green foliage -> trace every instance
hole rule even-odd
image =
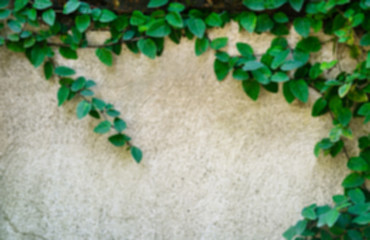
[[[324,206],[310,205],[302,210],[302,219],[286,231],[283,235],[286,239],[370,239],[370,195],[365,186],[365,181],[370,178],[370,136],[360,136],[358,145],[361,151],[358,156],[348,156],[344,142],[354,139],[350,123],[355,118],[364,118],[364,124],[370,121],[369,85],[370,73],[370,43],[370,1],[328,0],[307,1],[299,0],[242,0],[244,7],[239,13],[215,12],[205,10],[187,9],[183,4],[166,0],[149,0],[148,8],[162,8],[147,14],[135,9],[131,14],[118,14],[110,10],[91,7],[89,3],[76,0],[70,0],[64,5],[62,13],[53,8],[51,0],[15,0],[11,5],[9,0],[0,0],[0,46],[5,46],[11,51],[23,53],[34,67],[43,66],[43,71],[46,79],[54,78],[59,79],[60,86],[56,94],[59,106],[73,99],[79,99],[76,110],[77,119],[81,119],[89,115],[99,121],[94,129],[95,133],[102,134],[114,132],[108,139],[114,146],[127,148],[136,162],[140,163],[142,159],[142,151],[131,144],[131,138],[124,133],[127,126],[120,113],[113,105],[95,97],[92,89],[96,83],[83,77],[72,78],[76,73],[74,69],[64,66],[59,66],[54,62],[55,50],[52,46],[58,46],[59,54],[67,59],[78,59],[77,49],[94,46],[97,58],[107,66],[113,66],[113,53],[120,55],[123,43],[134,53],[142,53],[152,59],[163,54],[165,37],[178,44],[183,36],[194,40],[195,55],[200,55],[211,49],[216,53],[213,66],[217,81],[223,81],[231,71],[233,78],[239,82],[246,95],[255,101],[260,95],[261,87],[271,92],[277,93],[280,85],[285,100],[290,103],[297,99],[303,103],[308,103],[310,88],[320,95],[313,105],[311,114],[315,117],[327,114],[332,117],[333,126],[327,137],[319,141],[314,148],[314,153],[317,157],[322,153],[334,157],[343,151],[348,157],[347,166],[351,172],[341,181],[345,193],[333,197],[333,204]],[[276,36],[265,53],[255,55],[252,46],[243,42],[239,42],[235,45],[239,53],[233,56],[220,49],[227,49],[228,37],[220,37],[210,41],[206,30],[225,26],[230,20],[238,23],[241,31],[252,33],[270,32]],[[351,56],[358,61],[357,67],[351,72],[345,72],[341,70],[339,58],[329,62],[313,62],[310,58],[311,54],[320,51],[323,44],[315,33],[322,31],[328,36],[336,51],[339,46],[348,48]],[[101,45],[90,45],[86,32],[90,29],[109,29],[110,37]],[[284,36],[288,34],[291,24],[300,37],[297,44],[291,47]],[[340,72],[335,76],[328,78],[328,73],[336,66]],[[287,9],[295,10],[298,14],[292,14]],[[72,21],[64,22],[66,15]],[[59,38],[58,44],[52,41]]]

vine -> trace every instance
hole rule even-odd
[[[124,44],[134,53],[142,53],[151,59],[161,55],[164,47],[164,38],[168,38],[178,44],[184,36],[190,39],[195,39],[195,53],[197,57],[212,48],[215,52],[214,70],[218,80],[222,82],[232,71],[232,77],[241,83],[244,91],[252,100],[257,100],[262,87],[275,94],[281,86],[286,101],[290,103],[296,100],[306,103],[309,97],[309,87],[321,94],[313,106],[312,117],[330,114],[333,123],[333,127],[327,137],[317,143],[313,151],[317,157],[321,152],[335,156],[343,151],[348,160],[347,166],[352,172],[341,182],[345,193],[333,196],[334,204],[322,206],[310,205],[302,210],[303,218],[282,235],[287,239],[370,239],[370,193],[366,186],[366,181],[370,179],[370,136],[362,136],[358,139],[360,151],[359,156],[350,156],[344,144],[344,139],[353,139],[350,123],[354,117],[364,117],[364,124],[370,121],[369,85],[370,69],[370,0],[353,1],[345,0],[246,0],[242,1],[244,8],[237,12],[188,9],[182,3],[165,0],[149,0],[148,8],[153,10],[148,13],[136,10],[128,14],[118,14],[111,10],[99,8],[78,0],[68,0],[62,9],[55,8],[50,0],[0,0],[0,44],[15,52],[23,52],[35,68],[43,66],[46,79],[57,78],[60,85],[57,95],[59,106],[72,99],[81,99],[76,108],[77,119],[81,119],[88,115],[100,121],[93,131],[99,134],[113,133],[108,138],[109,142],[118,147],[127,147],[138,164],[142,159],[142,151],[131,143],[131,138],[125,134],[126,124],[118,110],[112,105],[96,97],[92,89],[97,84],[83,76],[75,77],[77,71],[65,66],[59,66],[54,59],[56,49],[66,59],[78,59],[77,48],[96,48],[96,55],[102,63],[108,66],[113,66],[114,54],[119,55]],[[207,34],[207,30],[224,26],[232,20],[239,24],[240,30],[257,33],[269,32],[277,36],[264,54],[257,56],[250,45],[240,42],[236,45],[239,55],[233,56],[222,50],[228,43],[228,37],[210,39]],[[310,54],[321,50],[322,44],[333,43],[335,54],[340,45],[348,48],[352,57],[359,62],[353,72],[343,72],[338,56],[334,61],[313,63],[310,59]],[[86,36],[88,30],[107,29],[111,35],[102,45],[94,45],[89,43]],[[289,46],[284,36],[289,34],[292,28],[302,37],[295,46]],[[313,33],[323,32],[331,37],[327,42],[321,42]],[[334,79],[326,77],[336,66],[340,72]],[[297,14],[288,14],[294,10]]]

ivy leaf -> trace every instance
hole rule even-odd
[[[292,93],[290,89],[290,82],[285,82],[283,85],[283,94],[285,99],[288,103],[292,103],[294,101],[295,97]]]
[[[312,114],[311,114],[313,117],[320,116],[327,105],[327,101],[323,98],[322,97],[318,99],[317,99],[313,106],[312,110]]]
[[[99,110],[103,110],[105,108],[106,104],[103,100],[97,98],[93,98],[92,101],[93,106]]]
[[[195,50],[196,56],[199,56],[204,53],[208,49],[209,45],[209,40],[206,38],[201,39],[197,38],[195,42]]]
[[[167,14],[166,17],[167,22],[172,26],[176,28],[183,28],[183,20],[181,16],[178,12],[171,12]]]
[[[77,118],[80,119],[84,118],[90,111],[92,107],[92,104],[89,102],[85,100],[83,100],[77,105],[76,112]]]
[[[354,171],[367,171],[369,166],[368,167],[368,163],[361,157],[353,157],[348,161],[347,166],[348,168]]]
[[[299,41],[296,48],[301,50],[302,51],[310,53],[311,52],[317,52],[321,49],[321,45],[320,40],[316,37],[308,37]]]
[[[61,106],[68,98],[70,92],[69,88],[63,85],[63,86],[60,87],[57,94],[58,102],[58,106]]]
[[[340,213],[335,209],[331,209],[331,210],[319,216],[319,220],[317,224],[318,227],[323,227],[321,226],[328,225],[330,227],[332,227],[338,219],[340,215]]]
[[[75,20],[76,27],[78,31],[82,33],[86,31],[90,25],[91,22],[90,17],[89,15],[78,15]]]
[[[313,204],[307,207],[302,210],[302,216],[307,219],[311,220],[315,220],[317,217],[315,210],[316,208],[316,204]]]
[[[363,35],[360,41],[360,45],[363,46],[369,46],[370,44],[370,33],[367,33]]]
[[[117,15],[111,11],[106,9],[103,9],[100,16],[99,21],[103,23],[108,23],[114,21],[117,17]]]
[[[165,20],[161,19],[163,20],[158,20],[152,23],[146,33],[148,36],[160,38],[164,37],[170,34],[171,32],[171,28],[166,24]]]
[[[76,0],[70,0],[64,5],[63,14],[68,14],[72,13],[78,9],[81,3],[80,1]]]
[[[216,59],[214,63],[214,70],[218,81],[223,81],[221,80],[225,79],[228,74],[230,69],[228,63],[225,63],[220,61]]]
[[[241,15],[240,22],[241,26],[246,30],[251,33],[255,30],[257,23],[257,17],[255,13],[251,12],[247,12],[247,13]]]
[[[74,92],[76,92],[84,88],[84,87],[86,83],[86,79],[84,77],[80,77],[78,78],[73,82],[71,86],[71,90]]]
[[[64,58],[69,59],[78,59],[77,52],[68,47],[60,47],[59,50],[59,52]]]
[[[114,128],[119,132],[121,132],[126,129],[126,124],[123,120],[119,118],[115,118],[114,121]]]
[[[342,185],[345,188],[349,188],[358,187],[362,185],[365,181],[363,177],[357,173],[351,173],[343,180]]]
[[[212,12],[214,13],[212,13],[205,19],[205,23],[209,26],[214,27],[221,27],[223,23],[223,22],[219,14]]]
[[[260,86],[258,82],[254,81],[243,81],[242,84],[244,92],[253,100],[256,101],[258,98],[260,90]]]
[[[48,9],[48,10],[43,12],[42,14],[42,18],[44,22],[51,26],[54,25],[56,16],[55,11],[52,9]]]
[[[111,51],[105,48],[97,48],[95,52],[97,57],[98,57],[101,62],[108,66],[112,66],[113,62],[113,57]]]
[[[140,39],[137,44],[138,47],[141,52],[145,55],[152,59],[154,59],[156,56],[157,48],[155,42],[151,39]]]
[[[149,5],[148,3],[148,8],[154,8],[163,6],[167,4],[168,2],[168,0],[150,0]]]
[[[289,0],[289,2],[291,6],[295,11],[300,12],[300,11],[302,8],[304,1],[305,0]]]
[[[211,48],[215,49],[213,50],[218,50],[226,46],[228,42],[228,38],[226,37],[220,37],[222,38],[217,38],[213,40],[212,40],[211,44]]]
[[[296,18],[293,23],[295,29],[301,36],[306,37],[309,35],[310,31],[310,22],[308,18]]]
[[[258,61],[253,61],[253,60],[251,61],[247,61],[244,65],[242,69],[245,71],[253,71],[261,68],[265,66],[260,62]]]
[[[192,18],[188,20],[188,27],[191,33],[192,33],[199,38],[203,38],[206,28],[206,26],[203,20],[198,18]]]
[[[44,74],[46,79],[48,80],[52,77],[54,70],[54,68],[52,62],[49,61],[45,63],[44,66]]]
[[[271,77],[271,81],[276,82],[285,82],[289,81],[289,77],[286,73],[282,72],[278,72],[276,73]]]
[[[307,84],[304,80],[300,79],[301,80],[296,80],[289,82],[290,89],[292,93],[296,98],[305,103],[308,101],[309,93],[308,85]]]
[[[58,75],[64,77],[74,75],[76,73],[75,70],[72,69],[68,67],[62,66],[58,66],[60,67],[56,67],[55,72]]]
[[[29,0],[15,0],[14,7],[14,11],[16,11],[16,12],[24,8],[29,2]],[[7,0],[4,2],[8,1],[9,3],[9,0]],[[8,5],[7,2],[6,4]]]
[[[239,42],[239,43],[236,44],[237,48],[237,49],[242,56],[251,59],[249,58],[253,57],[253,51],[252,47],[248,44]]]
[[[94,128],[94,132],[100,134],[104,134],[110,131],[111,127],[111,125],[110,121],[106,120],[101,122]]]
[[[128,140],[126,136],[120,133],[119,134],[113,135],[108,138],[109,141],[115,146],[120,147],[125,145],[127,140]]]
[[[33,7],[37,9],[38,10],[42,10],[52,6],[52,2],[49,0],[35,0],[34,5],[33,3]]]
[[[134,159],[137,163],[140,163],[142,159],[142,151],[138,148],[134,146],[132,146],[131,149],[131,154]]]

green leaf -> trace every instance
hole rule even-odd
[[[141,11],[135,10],[132,14],[130,20],[130,24],[134,26],[139,26],[145,24],[147,21],[148,17],[144,15]]]
[[[361,225],[369,225],[370,223],[370,213],[366,213],[366,214],[361,215],[357,217],[353,220],[353,224],[354,223]]]
[[[307,84],[304,80],[301,79],[299,80],[290,81],[290,82],[289,86],[292,93],[296,98],[305,103],[308,101],[309,93],[308,85]]]
[[[369,46],[370,44],[370,33],[367,33],[363,35],[360,41],[360,45],[363,46]]]
[[[305,0],[289,0],[289,2],[291,6],[295,11],[300,12],[300,11],[302,8],[304,1]]]
[[[140,163],[142,159],[142,151],[138,148],[134,146],[132,146],[131,149],[131,154],[134,159],[137,163]]]
[[[16,12],[22,9],[28,4],[29,0],[15,0],[14,7],[14,11],[16,11]],[[8,1],[9,3],[9,0],[4,1],[6,2]]]
[[[27,49],[26,54],[26,55],[35,68],[39,67],[43,62],[45,57],[45,49],[39,45],[36,45],[30,49]]]
[[[214,50],[218,50],[226,46],[228,42],[228,38],[226,37],[220,37],[222,38],[217,38],[213,40],[212,40],[211,44],[211,48],[216,49]]]
[[[285,51],[281,51],[274,55],[274,58],[271,64],[272,69],[276,69],[283,64],[288,55],[289,55],[290,51],[288,50],[283,50]]]
[[[350,109],[348,108],[340,108],[338,112],[337,111],[338,116],[338,120],[343,126],[347,126],[349,123],[352,117],[352,113]]]
[[[350,190],[348,193],[348,195],[353,203],[358,204],[366,203],[365,202],[366,200],[365,195],[362,191],[362,190],[358,188],[356,189]]]
[[[195,50],[196,56],[200,56],[202,54],[208,49],[209,45],[209,40],[206,38],[201,39],[197,38],[195,42]]]
[[[205,23],[209,26],[214,27],[221,27],[223,23],[223,22],[219,14],[212,12],[214,13],[212,13],[205,19]]]
[[[243,81],[249,79],[249,74],[245,71],[244,71],[241,69],[235,69],[233,73],[233,78],[237,80]]]
[[[84,77],[80,77],[78,78],[73,82],[71,86],[71,90],[74,92],[76,92],[84,88],[86,83],[86,79]]]
[[[103,9],[100,16],[99,21],[103,23],[108,23],[114,21],[117,17],[117,15],[111,11],[106,9]]]
[[[168,2],[168,0],[150,0],[149,5],[148,3],[148,8],[154,8],[163,6],[167,4]]]
[[[248,8],[254,11],[261,11],[265,9],[264,4],[264,0],[243,0],[243,5],[244,5]]]
[[[244,57],[251,58],[253,55],[253,51],[252,47],[248,44],[239,42],[239,43],[236,44],[237,49],[242,56]]]
[[[79,15],[75,18],[75,22],[77,30],[82,33],[86,31],[90,25],[91,22],[90,17],[89,15]]]
[[[247,12],[243,14],[242,14],[240,19],[240,23],[243,28],[249,32],[251,32],[251,33],[255,30],[257,23],[257,17],[255,13],[251,12]]]
[[[9,0],[0,0],[0,8],[4,8],[8,6],[9,2]]]
[[[332,227],[338,219],[340,215],[340,213],[335,209],[331,209],[331,210],[319,216],[319,220],[317,224],[318,227],[323,227],[321,226],[328,225],[330,227]]]
[[[172,26],[176,28],[183,28],[183,20],[181,16],[178,12],[171,12],[167,14],[166,17],[167,22]]]
[[[120,147],[125,145],[127,141],[128,140],[126,136],[120,133],[109,137],[108,140],[115,146]]]
[[[69,59],[78,59],[77,52],[68,47],[60,47],[59,50],[59,52],[64,58]]]
[[[243,81],[242,84],[244,92],[253,100],[256,101],[258,98],[260,90],[260,86],[258,82],[254,81]]]
[[[118,117],[120,114],[120,112],[114,109],[109,109],[107,112],[108,115],[112,117]]]
[[[46,79],[48,80],[52,77],[54,70],[54,68],[52,62],[48,61],[49,62],[45,62],[44,67],[44,74]]]
[[[198,18],[192,18],[190,19],[189,19],[187,24],[190,31],[192,33],[199,38],[203,38],[206,28],[206,26],[203,20]]]
[[[185,10],[185,6],[183,4],[175,2],[172,3],[171,2],[168,8],[168,11],[171,12],[183,12],[181,11]]]
[[[89,102],[85,100],[83,100],[77,105],[76,112],[77,118],[80,119],[84,118],[90,111],[92,107],[92,104]]]
[[[70,92],[69,88],[65,87],[67,86],[64,86],[64,85],[60,87],[57,94],[58,102],[58,106],[61,106],[68,98]]]
[[[114,125],[115,129],[119,132],[121,132],[126,129],[126,124],[123,120],[119,118],[115,118],[114,121]]]
[[[292,103],[293,102],[295,98],[290,89],[290,82],[285,82],[283,85],[283,94],[285,99],[288,103]]]
[[[108,66],[112,66],[113,62],[113,57],[111,51],[105,48],[97,48],[95,52],[97,57],[98,57],[101,62]]]
[[[99,110],[103,110],[105,108],[106,104],[103,100],[97,98],[93,98],[92,101],[93,106]]]
[[[1,20],[5,19],[9,17],[11,13],[11,11],[7,9],[0,9],[0,20]]]
[[[283,12],[278,12],[273,15],[273,19],[278,23],[285,23],[289,22],[289,19],[287,15]]]
[[[285,82],[289,81],[289,76],[284,72],[279,72],[275,73],[271,78],[271,81],[276,82]]]
[[[370,68],[370,51],[368,51],[366,61],[366,68]]]
[[[315,220],[317,217],[315,210],[316,208],[316,204],[313,204],[307,207],[302,210],[302,216],[307,219],[311,220]]]
[[[268,14],[259,14],[257,18],[257,23],[255,31],[258,32],[263,32],[271,30],[274,26],[274,22],[271,19]]]
[[[160,38],[164,37],[170,34],[171,32],[171,28],[166,24],[165,20],[161,19],[162,20],[157,20],[150,25],[149,28],[146,33],[148,36]]]
[[[74,75],[76,73],[75,70],[72,69],[68,67],[62,66],[60,66],[55,68],[55,72],[57,75],[65,77],[68,76]]]
[[[325,109],[327,105],[327,101],[324,98],[320,97],[322,98],[317,99],[313,107],[312,112],[312,116],[314,117],[319,116],[321,115],[323,110]]]
[[[228,63],[225,63],[220,61],[216,59],[214,63],[214,70],[218,81],[223,81],[221,80],[225,79],[229,72],[230,68]]]
[[[352,173],[349,175],[343,180],[342,185],[345,188],[349,188],[358,187],[362,185],[365,181],[363,177],[357,173]]]
[[[42,10],[50,7],[53,5],[51,1],[49,0],[35,0],[33,6],[35,8],[38,10]]]
[[[70,0],[64,5],[63,14],[68,14],[72,13],[77,10],[81,3],[80,1],[76,0]]]
[[[111,125],[110,121],[106,120],[101,122],[94,128],[94,132],[100,134],[104,134],[110,131],[111,127]]]
[[[137,44],[138,47],[141,52],[145,55],[152,59],[154,59],[156,56],[157,48],[154,41],[151,39],[140,39]]]
[[[310,32],[310,22],[308,18],[296,18],[293,23],[295,29],[300,35],[304,37],[308,37],[308,36]]]
[[[22,25],[20,24],[21,23],[15,20],[8,20],[7,23],[8,26],[13,32],[20,33],[22,29]]]
[[[48,9],[48,10],[43,12],[42,14],[42,18],[44,22],[51,26],[54,25],[56,17],[55,11],[52,9]]]
[[[242,69],[245,71],[253,71],[261,68],[264,67],[264,64],[260,63],[262,62],[256,61],[247,61],[244,65]]]
[[[369,166],[368,165],[366,161],[361,157],[353,157],[348,161],[347,166],[348,168],[354,171],[367,171]]]

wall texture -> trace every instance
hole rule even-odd
[[[0,239],[8,240],[57,239],[164,239],[173,240],[202,239],[206,240],[227,239],[270,240],[281,239],[282,232],[299,219],[301,208],[312,203],[331,203],[331,195],[341,192],[340,184],[346,173],[345,158],[341,155],[334,159],[322,157],[316,159],[313,154],[314,144],[329,133],[331,117],[311,118],[310,108],[317,97],[313,91],[308,104],[295,103],[287,104],[280,93],[273,94],[263,91],[259,100],[255,103],[245,95],[239,83],[229,78],[223,82],[217,82],[213,72],[213,54],[211,50],[199,58],[194,55],[194,42],[184,39],[180,46],[167,41],[163,56],[155,60],[151,60],[142,55],[135,55],[124,49],[122,55],[116,58],[113,67],[107,68],[97,60],[93,50],[81,50],[79,61],[66,61],[58,58],[59,63],[75,67],[79,73],[98,81],[96,92],[121,110],[128,125],[128,132],[133,138],[133,143],[141,147],[145,157],[140,165],[136,164],[124,150],[110,145],[104,137],[91,132],[97,121],[89,118],[78,121],[75,116],[76,101],[69,103],[64,107],[57,108],[56,94],[58,86],[55,80],[45,81],[41,69],[35,70],[24,56],[0,49]],[[233,24],[225,29],[212,32],[210,36],[230,36],[229,52],[235,52],[234,43],[241,41],[251,43],[261,54],[267,49],[273,37],[267,34],[259,35],[239,33],[237,25]],[[314,58],[328,60],[333,58],[330,43]],[[92,41],[99,41],[105,37],[103,33],[96,33],[91,37]],[[343,54],[343,68],[355,64]],[[288,41],[294,45],[300,37],[292,33]]]

